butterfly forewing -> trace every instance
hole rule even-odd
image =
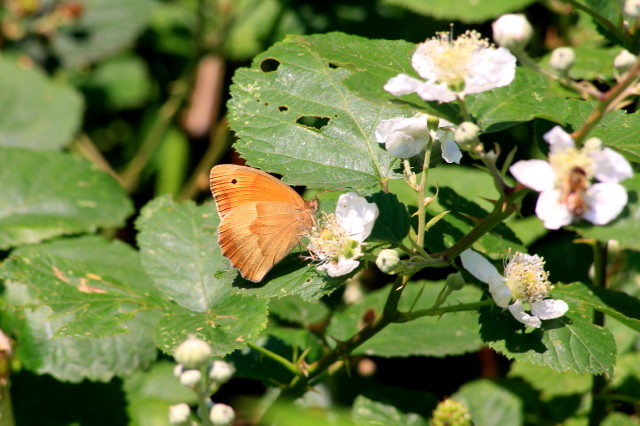
[[[287,203],[301,209],[307,207],[303,199],[290,187],[276,178],[262,171],[248,167],[228,164],[224,164],[213,167],[210,174],[210,186],[220,217],[223,217],[236,207],[246,203],[265,201]]]

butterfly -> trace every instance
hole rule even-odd
[[[210,175],[210,186],[221,221],[218,229],[219,235],[218,240],[222,253],[241,274],[245,279],[255,282],[260,282],[273,266],[282,260],[313,226],[318,205],[317,200],[305,201],[291,187],[267,173],[250,167],[227,164],[213,166]]]

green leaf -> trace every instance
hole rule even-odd
[[[447,187],[440,187],[438,193],[437,202],[429,206],[427,210],[429,216],[435,217],[439,211],[446,210],[451,212],[428,231],[425,243],[433,252],[441,251],[451,246],[474,228],[478,220],[488,216],[488,212],[475,203],[466,199]],[[501,223],[479,238],[475,244],[476,249],[488,254],[498,254],[502,255],[510,249],[516,251],[527,252],[514,232],[506,224]],[[435,206],[440,206],[441,210],[436,210]],[[435,193],[435,188],[430,189]]]
[[[211,344],[214,355],[222,356],[244,346],[244,342],[251,340],[267,325],[267,302],[256,298],[238,296],[223,280],[216,278],[216,271],[225,264],[217,242],[216,230],[218,219],[213,203],[197,207],[192,203],[176,204],[167,196],[157,198],[146,205],[136,223],[142,265],[165,297],[177,303],[166,310],[153,335],[163,351],[169,353],[191,333]]]
[[[83,103],[78,93],[70,86],[53,82],[41,70],[34,68],[23,68],[10,59],[0,56],[0,112],[0,147],[18,147],[36,150],[58,150],[69,144],[80,125]]]
[[[235,147],[251,165],[267,171],[281,173],[289,183],[305,185],[315,188],[334,188],[348,186],[355,189],[370,187],[379,183],[384,179],[400,177],[391,168],[393,159],[375,139],[374,132],[380,120],[399,116],[404,113],[397,107],[382,107],[365,101],[349,92],[342,83],[352,72],[341,66],[342,61],[356,61],[352,66],[367,68],[372,59],[354,53],[367,52],[361,48],[374,43],[362,38],[338,33],[305,37],[290,36],[256,57],[251,68],[240,69],[235,75],[229,110],[230,125],[240,138]]]
[[[583,394],[588,393],[592,384],[592,376],[585,374],[578,374],[570,371],[562,372],[555,371],[547,367],[539,366],[530,363],[514,361],[509,372],[509,378],[521,378],[526,381],[534,388],[544,394],[542,398],[547,399],[559,396],[567,396],[573,394]]]
[[[462,386],[459,391],[452,395],[452,399],[462,402],[467,406],[471,414],[471,418],[475,426],[491,426],[495,425],[508,426],[518,426],[523,424],[522,411],[522,402],[516,395],[494,382],[484,379],[471,382]]]
[[[329,314],[329,308],[323,303],[318,301],[314,302],[307,302],[296,296],[289,296],[282,298],[274,298],[270,300],[269,307],[270,312],[283,320],[302,325],[307,325],[319,322],[326,318]]]
[[[558,111],[564,111],[565,100],[554,97],[548,96],[549,85],[547,79],[539,73],[527,69],[517,68],[515,78],[510,85],[480,93],[467,96],[465,102],[469,112],[477,120],[477,124],[486,132],[495,132],[512,126],[517,123],[529,121],[535,118],[542,118],[552,121],[558,121]]]
[[[613,62],[615,57],[623,50],[619,47],[588,46],[571,46],[575,53],[575,63],[570,69],[569,74],[572,79],[593,81],[594,80],[605,81],[613,79]],[[549,61],[552,53],[550,52],[538,61],[550,70]]]
[[[379,219],[375,221],[369,240],[373,240],[389,242],[401,242],[409,232],[409,215],[405,205],[399,202],[395,194],[379,192],[370,196],[366,197],[368,202],[374,202],[377,206],[379,210]]]
[[[459,312],[446,314],[441,317],[424,317],[406,323],[392,324],[354,350],[353,355],[363,354],[371,356],[394,357],[405,357],[414,355],[437,356],[458,355],[479,349],[482,345],[478,335],[477,312]],[[339,340],[346,340],[356,333],[361,322],[372,310],[376,315],[380,314],[388,296],[389,286],[365,296],[362,302],[334,315],[326,333]],[[434,302],[444,282],[411,282],[406,287],[399,306],[400,310],[408,311],[418,297],[414,310],[430,308]],[[449,297],[450,304],[478,302],[482,291],[467,285],[463,290],[455,292]]]
[[[456,20],[465,23],[480,23],[498,17],[503,14],[523,9],[535,0],[476,0],[472,1],[464,0],[384,0],[385,3],[406,8],[416,13],[434,18],[440,20]]]
[[[584,304],[575,303],[572,299],[566,299],[570,309],[563,317],[543,321],[541,328],[525,332],[523,326],[515,320],[507,310],[489,309],[481,309],[480,315],[482,327],[481,332],[482,339],[491,347],[511,359],[549,367],[559,372],[570,371],[594,374],[611,373],[615,364],[616,352],[615,342],[609,330],[592,324],[592,310]]]
[[[139,313],[125,325],[129,333],[100,339],[80,340],[70,336],[55,338],[52,334],[69,319],[65,317],[52,316],[52,310],[45,305],[35,309],[16,312],[10,325],[16,335],[20,335],[20,343],[16,350],[16,356],[25,368],[39,375],[49,374],[58,380],[76,383],[86,379],[94,381],[108,382],[115,376],[126,376],[138,370],[147,368],[156,357],[157,352],[152,340],[150,330],[157,317],[150,311]],[[32,289],[22,285],[5,282],[7,300],[14,305],[36,305],[40,302],[31,296]],[[97,322],[104,320],[103,316],[97,316],[93,320]]]
[[[417,414],[413,413],[404,414],[394,406],[375,401],[359,394],[353,404],[352,413],[352,418],[357,425],[389,425],[426,426],[429,424],[424,418]]]
[[[132,210],[132,204],[125,192],[111,177],[87,161],[68,154],[55,152],[36,152],[13,148],[0,148],[0,230],[0,249],[27,243],[35,243],[51,237],[73,233],[94,231],[98,227],[110,227],[121,226]]]
[[[197,397],[194,391],[183,386],[173,374],[173,369],[176,364],[164,361],[155,364],[147,371],[137,371],[125,379],[123,387],[127,401],[127,410],[130,420],[135,424],[141,426],[153,426],[170,425],[168,415],[170,405],[181,403],[197,405]]]
[[[273,268],[261,282],[256,283],[243,279],[238,273],[234,272],[219,274],[219,277],[229,281],[239,294],[255,296],[261,298],[276,298],[294,295],[299,296],[304,300],[310,302],[318,300],[322,296],[330,294],[344,284],[345,280],[354,274],[332,278],[323,271],[318,271],[315,264],[302,265],[301,254],[295,251]]]
[[[128,109],[141,107],[149,97],[151,89],[150,78],[145,64],[138,56],[126,55],[100,63],[92,72],[88,80],[82,87],[94,107],[115,110]]]
[[[28,246],[15,250],[0,270],[3,276],[13,283],[26,285],[32,298],[37,299],[34,303],[47,305],[56,315],[55,322],[57,326],[50,331],[54,337],[71,336],[77,339],[91,339],[116,335],[129,332],[128,322],[142,309],[156,308],[163,303],[154,290],[151,282],[142,269],[136,252],[130,247],[118,241],[109,242],[99,237],[84,237],[57,241],[34,246]]]
[[[154,4],[152,0],[83,0],[84,9],[79,19],[70,24],[59,28],[52,42],[54,52],[59,56],[62,63],[66,68],[85,66],[120,51],[133,44],[135,40],[146,26],[150,18],[152,8]]]
[[[631,329],[640,332],[640,300],[624,293],[603,288],[590,286],[580,283],[572,283],[572,284],[561,286],[556,288],[554,295],[562,298],[569,297],[580,301],[589,305],[595,309],[614,318]]]
[[[615,149],[623,154],[630,160],[636,162],[640,162],[640,143],[637,142],[640,138],[640,113],[629,114],[621,110],[615,110],[606,114],[602,120],[589,134],[590,137],[599,137],[605,145]],[[563,121],[556,121],[559,123],[566,122],[569,126],[563,126],[567,131],[576,130],[580,128],[589,115],[592,114],[596,107],[596,102],[587,102],[575,100],[566,100],[567,111],[563,114]]]
[[[600,241],[617,240],[621,247],[640,250],[640,240],[637,235],[640,235],[640,221],[636,218],[640,217],[640,175],[636,174],[631,178],[620,183],[627,189],[629,200],[627,205],[618,217],[606,225],[596,226],[584,221],[576,225],[569,226],[569,228],[574,230],[586,238],[593,238]]]

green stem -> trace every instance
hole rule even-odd
[[[200,383],[200,388],[197,389],[197,402],[198,406],[197,410],[198,416],[200,421],[203,426],[212,426],[209,414],[209,407],[207,406],[207,402],[211,394],[209,390],[211,383],[209,376],[206,368],[201,368],[202,376]]]
[[[433,144],[433,139],[429,137],[427,144],[420,183],[418,187],[418,230],[417,234],[416,245],[421,248],[424,248],[424,243],[426,228],[426,186],[428,174],[431,153],[431,149]]]
[[[398,314],[398,318],[393,322],[399,323],[411,321],[424,317],[431,316],[440,316],[447,313],[469,311],[476,311],[482,307],[494,304],[493,299],[486,299],[478,302],[442,307],[436,307]]]
[[[299,368],[295,365],[283,357],[265,348],[260,346],[253,343],[248,343],[247,346],[274,361],[280,364],[293,374],[296,376],[300,376],[302,374]]]
[[[226,116],[217,124],[215,132],[206,151],[182,190],[178,198],[181,202],[188,199],[192,199],[199,191],[201,187],[202,178],[206,175],[208,180],[209,171],[213,165],[216,165],[229,148],[229,131]]]
[[[290,398],[296,398],[302,395],[306,390],[310,381],[322,373],[342,357],[347,355],[398,318],[398,304],[408,278],[404,277],[398,277],[392,287],[384,307],[382,313],[364,327],[357,333],[347,340],[339,343],[331,352],[308,366],[306,376],[297,375],[287,387],[281,395]]]
[[[592,405],[589,417],[589,426],[599,425],[607,414],[607,401],[602,397],[606,390],[608,383],[608,378],[603,374],[593,376],[591,393],[592,399]],[[607,255],[608,251],[607,242],[596,241],[593,247],[594,251],[594,287],[607,288],[607,283],[606,269],[607,265]],[[603,327],[605,323],[605,318],[602,312],[595,310],[593,320],[594,325]]]
[[[572,136],[575,141],[577,146],[580,146],[587,135],[602,119],[611,105],[615,105],[621,100],[620,97],[625,97],[627,89],[636,82],[640,72],[640,58],[631,69],[624,77],[621,81],[607,91],[601,98],[596,108],[592,113],[585,121],[582,127],[573,133]]]
[[[468,248],[483,235],[487,233],[496,226],[503,222],[507,218],[516,210],[515,202],[530,191],[521,186],[517,186],[496,202],[493,211],[476,225],[471,231],[459,240],[450,248],[440,253],[433,254],[434,261],[446,262],[448,265],[461,253]]]
[[[632,51],[633,47],[630,38],[616,25],[607,19],[590,8],[585,6],[577,1],[573,0],[563,0],[574,8],[582,11],[589,15],[597,22],[601,25],[615,37],[616,37],[623,46],[628,50]]]

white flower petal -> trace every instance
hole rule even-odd
[[[541,321],[538,317],[530,315],[524,311],[524,306],[521,301],[517,301],[508,307],[508,308],[514,318],[521,323],[531,327],[538,328],[541,326]]]
[[[432,39],[419,44],[414,53],[411,61],[413,68],[417,71],[420,76],[426,80],[436,80],[437,76],[436,67],[431,56],[435,53],[441,52],[447,49],[447,46],[443,46],[438,40]]]
[[[447,133],[447,135],[442,135],[439,139],[441,143],[442,152],[442,156],[444,160],[448,163],[454,163],[459,164],[462,157],[462,153],[457,144],[450,135],[453,133],[449,132],[442,132],[438,131],[439,134],[443,133]]]
[[[346,259],[340,255],[337,262],[333,261],[325,263],[320,264],[316,269],[321,271],[325,270],[329,276],[334,277],[345,275],[351,272],[358,267],[360,262],[354,259]]]
[[[589,188],[585,197],[586,202],[589,206],[587,212],[583,214],[583,218],[596,225],[603,225],[608,223],[619,215],[627,203],[628,199],[627,191],[622,185],[615,183],[596,183]]]
[[[448,88],[445,83],[437,83],[429,81],[421,84],[416,88],[416,92],[423,100],[428,101],[450,102],[456,100],[456,94]]]
[[[495,303],[500,307],[504,308],[508,307],[513,297],[511,289],[506,285],[506,281],[504,277],[500,276],[499,280],[495,278],[490,278],[488,285],[489,285],[489,290]]]
[[[415,78],[409,76],[405,74],[398,74],[397,76],[390,78],[384,86],[384,90],[396,96],[406,95],[408,94],[415,93],[417,89],[422,83],[421,81]]]
[[[633,171],[628,161],[619,153],[609,148],[605,148],[591,155],[595,163],[595,177],[602,182],[617,182],[632,177]]]
[[[563,130],[560,126],[554,126],[550,131],[546,133],[543,137],[550,145],[550,149],[551,153],[559,152],[575,146],[574,142],[570,135]]]
[[[353,192],[351,192],[340,195],[336,208],[335,214],[339,224],[345,229],[351,238],[361,243],[369,236],[379,212],[376,204],[367,202],[366,199]]]
[[[548,190],[540,193],[537,203],[535,211],[539,219],[543,220],[544,226],[548,229],[557,229],[572,222],[573,216],[567,208],[565,204],[560,203],[560,192],[556,190]]]
[[[392,156],[399,158],[409,158],[421,152],[426,146],[429,134],[426,116],[409,118],[399,117],[387,120],[382,120],[377,127],[375,132],[376,140],[380,143],[384,143],[387,150]]]
[[[509,169],[511,173],[519,182],[532,189],[539,192],[545,191],[553,189],[555,185],[556,173],[547,161],[533,159],[535,160],[529,160],[519,161],[512,165]]]
[[[468,74],[465,78],[465,83],[464,94],[477,93],[508,85],[512,82],[515,76],[516,63],[516,59],[508,49],[501,47],[497,49],[492,49],[488,48],[480,49],[474,54],[468,66]]]
[[[568,305],[563,300],[548,299],[543,300],[531,303],[531,311],[533,315],[543,320],[557,318],[564,315],[568,310]]]
[[[476,278],[481,281],[487,283],[491,281],[498,281],[504,279],[493,265],[482,255],[471,249],[467,249],[460,254],[463,267]]]

